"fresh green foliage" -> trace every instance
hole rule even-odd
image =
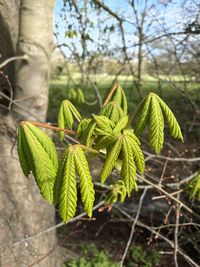
[[[126,195],[126,188],[124,182],[122,180],[118,180],[115,184],[110,185],[110,186],[111,191],[110,192],[107,196],[105,201],[105,205],[108,206],[113,204],[119,200],[121,203],[124,202]]]
[[[118,104],[121,109],[123,110],[124,114],[127,114],[127,102],[125,94],[122,88],[119,84],[116,84],[116,88],[109,101],[113,101],[113,102]]]
[[[183,138],[180,127],[175,117],[170,109],[161,98],[154,93],[150,93],[141,103],[137,112],[138,114],[138,119],[134,128],[136,135],[140,135],[145,128],[148,123],[149,125],[149,143],[152,148],[158,155],[163,146],[164,140],[164,115],[169,125],[170,135],[175,138],[179,139],[183,141]]]
[[[97,249],[94,245],[87,245],[82,248],[83,252],[83,256],[77,259],[73,260],[65,265],[67,267],[117,267],[118,265],[118,263],[111,260],[107,251]]]
[[[120,136],[109,153],[108,154],[106,161],[101,171],[100,178],[101,176],[101,181],[103,184],[106,180],[108,176],[109,176],[115,165],[116,160],[117,161],[119,154],[121,150],[122,144],[122,140],[123,140],[121,136]]]
[[[78,175],[80,179],[80,183],[81,195],[82,201],[84,205],[84,209],[87,213],[90,218],[92,217],[92,209],[94,201],[95,192],[94,191],[91,174],[90,173],[87,160],[83,151],[79,146],[75,146],[74,154],[75,156],[75,164]]]
[[[147,267],[152,267],[159,266],[161,259],[161,255],[156,251],[148,251],[144,249],[144,248],[140,246],[132,245],[129,250],[128,256],[127,258],[127,262],[126,266],[129,267],[140,267],[138,266]]]
[[[150,122],[149,131],[149,143],[156,154],[159,154],[160,150],[163,148],[164,138],[164,120],[162,112],[160,108],[159,103],[156,97],[151,97],[151,104],[150,115],[149,124]]]
[[[123,140],[123,144],[122,153],[123,161],[121,171],[121,177],[123,178],[128,196],[130,196],[131,192],[134,187],[137,192],[137,185],[135,180],[136,172],[136,167],[134,161],[133,155],[131,147],[131,143],[130,143],[129,139],[125,138]]]
[[[80,189],[81,193],[82,201],[84,205],[84,209],[87,213],[89,217],[92,217],[92,209],[94,201],[94,196],[95,194],[92,181],[92,177],[91,177],[87,161],[84,153],[82,149],[79,145],[69,145],[64,153],[63,157],[61,161],[55,183],[54,190],[54,200],[55,204],[59,204],[59,209],[60,215],[64,222],[69,221],[75,215],[77,203],[77,196],[76,177],[76,173],[78,174],[80,181]]]
[[[102,112],[101,110],[100,115],[103,115],[107,117],[112,121],[115,123],[117,123],[118,120],[126,114],[124,112],[117,102],[112,101],[107,104],[107,105],[103,107]]]
[[[58,165],[57,154],[55,147],[53,143],[49,137],[41,130],[30,123],[24,121],[19,128],[18,137],[18,152],[21,166],[25,176],[28,176],[31,170],[35,178],[38,186],[43,197],[51,203],[52,203],[53,199],[53,188],[56,174]]]
[[[195,174],[195,178],[194,176],[188,184],[187,183],[186,189],[189,191],[191,199],[192,198],[196,197],[195,196],[200,200],[200,171],[198,171],[196,175]]]
[[[79,121],[81,120],[81,116],[77,110],[71,102],[67,100],[64,100],[61,104],[58,116],[58,127],[63,128],[72,129],[72,126],[74,121],[73,117],[74,117]],[[64,132],[60,130],[59,135],[62,141],[64,137]]]
[[[65,153],[66,155],[65,160],[63,164],[61,162],[61,170],[59,171],[60,177],[57,177],[57,183],[61,183],[61,185],[57,187],[60,189],[59,194],[59,212],[62,219],[65,222],[69,220],[74,217],[76,211],[77,201],[76,177],[75,167],[74,152],[73,146],[70,145]]]
[[[85,101],[84,93],[83,92],[80,88],[76,89],[72,88],[71,90],[70,88],[68,95],[68,99],[74,103],[80,105],[84,103]]]
[[[92,114],[91,118],[83,119],[72,103],[68,100],[62,101],[58,117],[58,129],[62,141],[64,136],[63,129],[72,129],[75,117],[78,123],[76,134],[77,139],[74,145],[68,144],[58,164],[57,154],[54,145],[49,137],[30,122],[23,122],[19,128],[18,141],[18,151],[20,163],[24,173],[27,177],[32,171],[42,195],[46,199],[51,203],[54,199],[54,204],[59,206],[59,212],[62,219],[65,222],[69,221],[76,213],[77,201],[77,176],[79,177],[80,193],[84,209],[90,218],[92,215],[92,209],[94,202],[95,192],[85,152],[98,156],[103,162],[103,166],[100,174],[101,182],[106,182],[109,176],[114,169],[118,172],[121,177],[115,184],[111,186],[111,191],[106,200],[106,204],[112,204],[118,200],[123,202],[126,195],[131,196],[132,190],[137,190],[136,172],[143,173],[145,169],[145,165],[144,156],[141,149],[141,144],[138,138],[139,134],[144,130],[147,124],[149,127],[149,143],[155,152],[159,153],[163,146],[164,140],[164,117],[167,120],[172,137],[183,140],[180,128],[177,121],[169,107],[155,93],[151,93],[142,101],[137,110],[138,118],[133,131],[130,126],[132,122],[127,115],[127,104],[125,95],[123,90],[119,85],[115,85],[104,102],[104,105],[98,115]],[[189,187],[193,187],[192,196],[199,191],[199,183],[194,183]],[[75,92],[72,89],[71,98]]]

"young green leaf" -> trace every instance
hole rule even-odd
[[[120,85],[117,85],[117,87],[112,96],[110,100],[111,103],[112,101],[117,103],[122,110],[123,110],[125,116],[127,113],[127,104],[126,97],[124,91]]]
[[[65,160],[63,171],[62,184],[60,189],[59,206],[59,213],[63,221],[66,222],[70,220],[70,219],[74,217],[76,211],[77,201],[77,194],[76,181],[75,164],[73,146],[70,145],[67,149],[68,149],[67,156]]]
[[[107,178],[110,174],[118,158],[122,145],[122,140],[121,136],[120,136],[113,147],[109,153],[105,163],[101,171],[100,178],[101,176],[101,182],[103,183],[105,182]]]
[[[196,196],[200,201],[200,171],[196,173],[198,174],[187,184],[186,189],[188,189],[190,196],[190,198],[194,198]]]
[[[139,140],[135,134],[133,130],[134,129],[125,129],[123,132],[123,133],[131,138],[139,145],[141,145],[140,141]]]
[[[127,102],[125,94],[123,90],[122,91],[122,96],[121,107],[125,115],[127,114],[127,108],[128,110],[127,103]]]
[[[149,143],[156,154],[159,154],[160,150],[163,148],[164,138],[164,120],[162,112],[158,101],[156,97],[152,94],[151,97],[151,103],[150,118],[149,137]]]
[[[113,130],[113,134],[115,134],[119,133],[124,129],[125,129],[128,123],[128,116],[123,116],[123,117],[119,119],[119,120],[116,124]]]
[[[100,149],[108,147],[109,145],[113,145],[117,140],[119,136],[119,134],[105,134],[107,135],[103,134],[105,135],[100,136],[96,139],[95,140],[95,149],[100,150]]]
[[[122,96],[122,89],[120,85],[118,85],[111,98],[111,101],[115,101],[119,106],[121,106]]]
[[[144,156],[140,147],[136,141],[134,140],[136,139],[134,139],[129,136],[126,137],[127,141],[132,149],[132,150],[134,161],[136,165],[137,169],[140,173],[144,173],[145,165]]]
[[[180,127],[173,113],[168,106],[160,97],[156,95],[156,99],[157,98],[161,108],[168,122],[169,126],[170,133],[172,137],[183,140],[183,138]]]
[[[31,171],[31,167],[29,161],[31,156],[27,154],[28,147],[26,143],[26,138],[24,132],[23,127],[20,126],[18,130],[18,137],[17,144],[19,159],[21,167],[25,176],[26,176],[27,178]],[[30,152],[28,153],[30,154]]]
[[[68,106],[65,105],[65,103],[62,103],[60,107],[60,109],[58,115],[58,127],[63,128],[72,129],[73,122],[73,118],[72,114],[69,109]],[[61,140],[63,140],[64,136],[64,132],[63,131],[59,131],[59,133],[58,133]]]
[[[117,123],[119,119],[125,115],[122,109],[118,104],[119,103],[111,102],[110,102],[112,106],[112,111],[110,116],[110,120],[114,122],[115,123]]]
[[[92,217],[92,209],[94,201],[95,192],[93,187],[92,178],[89,170],[88,163],[86,159],[85,155],[81,147],[77,146],[76,147],[74,151],[75,161],[76,170],[78,174],[80,181],[80,186],[82,201],[84,205],[84,209],[87,213],[90,218]]]
[[[29,123],[25,123],[22,125],[24,132],[24,134],[31,156],[29,159],[30,163],[29,166],[31,166],[31,170],[36,180],[38,186],[43,197],[51,203],[52,203],[53,199],[53,190],[55,178],[57,170],[55,155],[56,155],[55,148],[49,137],[44,134],[39,132],[37,128]],[[47,150],[47,145],[50,146]]]
[[[149,113],[150,109],[151,99],[150,95],[148,96],[144,99],[141,107],[139,113],[139,117],[135,125],[134,130],[134,131],[137,136],[141,134],[145,128],[148,122],[149,117]]]
[[[114,124],[116,124],[120,118],[124,116],[125,114],[121,107],[120,108],[119,104],[113,101],[112,102],[108,102],[106,106],[104,107],[103,108],[100,114],[101,115],[105,116],[111,120]]]
[[[130,198],[131,193],[133,188],[137,191],[138,190],[136,180],[135,181],[136,173],[136,167],[134,161],[133,153],[131,147],[130,140],[124,137],[123,139],[122,150],[122,155],[123,161],[121,171],[121,177],[122,177],[125,184],[127,193]]]
[[[84,141],[85,141],[85,145],[89,147],[91,146],[93,142],[93,138],[96,126],[96,124],[92,119],[91,122],[88,124],[86,134]]]
[[[42,130],[35,126],[30,123],[26,123],[26,124],[30,130],[38,140],[48,155],[54,166],[57,171],[58,168],[58,158],[55,146],[51,139],[45,134]]]
[[[78,89],[77,92],[77,100],[78,104],[83,104],[85,100],[84,98],[84,94],[82,90],[80,89]]]
[[[61,190],[64,173],[64,170],[68,155],[69,149],[66,149],[61,158],[59,162],[59,166],[55,180],[53,192],[53,197],[54,197],[53,201],[55,205],[59,203],[60,194],[60,190]]]
[[[72,126],[74,121],[73,119],[73,115],[79,122],[81,119],[81,117],[79,113],[72,103],[70,101],[66,100],[63,100],[61,104],[58,116],[58,127],[63,128],[72,129]],[[59,135],[61,139],[62,141],[64,137],[64,133],[63,131],[59,131]]]
[[[105,116],[99,115],[101,116],[93,115],[94,119],[96,123],[97,127],[98,128],[103,131],[107,133],[111,133],[112,131],[112,129],[114,126],[113,122],[110,120]]]
[[[75,107],[70,101],[66,100],[64,100],[65,102],[65,107],[67,104],[71,112],[77,120],[79,123],[81,120],[81,116],[77,109]]]
[[[77,137],[82,139],[84,140],[87,136],[87,134],[88,126],[91,121],[91,119],[85,119],[81,120],[81,121],[78,126],[77,133]]]

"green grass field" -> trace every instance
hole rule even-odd
[[[147,75],[143,76],[141,91],[142,96],[146,95],[150,92],[154,92],[160,95],[172,109],[177,117],[183,121],[189,117],[192,111],[192,107],[188,99],[181,96],[179,92],[184,91],[185,87],[183,80],[180,76],[174,76],[169,78],[162,76],[159,78],[163,80],[160,85],[157,80]],[[85,98],[87,102],[93,102],[96,98],[94,90],[89,84],[84,87],[79,86],[80,80],[80,74],[75,74],[72,79],[77,83],[75,85],[71,83],[66,75],[62,75],[57,78],[52,80],[50,85],[49,102],[48,117],[48,121],[56,122],[59,106],[62,100],[66,99],[68,96],[69,89],[79,87],[84,91]],[[129,112],[132,112],[140,100],[140,98],[132,77],[128,76],[119,76],[117,82],[122,86],[125,91],[127,98],[129,108]],[[92,75],[91,80],[96,84],[103,100],[113,83],[114,76],[109,75]],[[200,101],[200,84],[193,82],[186,82],[187,93],[192,100],[198,105]],[[81,113],[85,117],[92,113],[97,113],[99,108],[98,104],[92,105],[83,104],[77,107]]]

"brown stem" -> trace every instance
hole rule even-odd
[[[115,84],[114,84],[112,88],[108,94],[103,104],[103,107],[107,104],[114,92],[117,88],[118,87],[118,83],[117,83]]]
[[[22,125],[26,123],[30,123],[36,126],[38,126],[44,128],[51,129],[57,131],[62,131],[67,134],[74,135],[76,134],[76,132],[72,130],[62,128],[50,125],[46,123],[37,122],[33,121],[21,121],[20,124]]]

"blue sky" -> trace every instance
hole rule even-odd
[[[167,0],[147,0],[150,4],[151,8],[148,12],[148,17],[155,17],[158,21],[152,24],[148,31],[146,26],[146,33],[149,37],[162,34],[160,33],[163,24],[169,29],[169,31],[173,32],[182,30],[179,25],[183,25],[188,19],[188,13],[183,13],[183,3],[186,2],[188,9],[194,9],[193,2],[190,0],[187,1],[183,0],[171,0],[167,5],[163,3]],[[63,0],[57,0],[56,3],[54,15],[54,24],[58,24],[58,27],[54,29],[59,33],[58,38],[59,43],[65,43],[69,44],[73,42],[77,48],[78,51],[81,51],[81,47],[78,38],[70,39],[65,37],[65,33],[69,24],[71,23],[70,14],[63,10]],[[135,22],[135,16],[132,9],[126,0],[106,0],[103,2],[107,5],[120,16],[128,20],[133,23]],[[135,27],[130,23],[125,23],[124,26],[126,34],[126,38],[127,44],[133,44],[138,42],[137,35],[133,33],[135,32]],[[96,48],[95,43],[98,39],[100,35],[96,28],[89,33],[94,40],[94,42],[88,41],[88,45],[89,49],[95,51]],[[118,23],[115,20],[111,19],[106,12],[102,12],[102,17],[104,21],[102,24],[104,23],[109,25]],[[119,41],[119,35],[116,31],[116,33],[112,34],[112,40],[110,40],[110,46],[115,46]],[[143,10],[146,0],[135,0],[136,6],[139,11]],[[89,13],[90,20],[94,22],[95,25],[98,25],[98,21],[95,13]],[[78,27],[78,25],[74,19],[73,25],[74,29]],[[83,4],[84,0],[78,0],[77,3]],[[67,18],[64,21],[64,15]],[[68,52],[66,48],[67,55],[69,51]],[[62,13],[62,17],[60,16]],[[146,24],[148,24],[148,20]]]

